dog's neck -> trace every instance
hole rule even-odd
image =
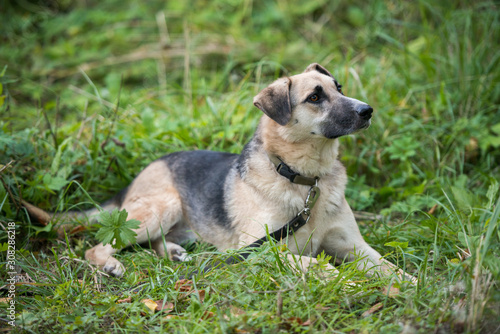
[[[281,134],[279,125],[267,117],[263,117],[258,132],[259,138],[262,142],[267,154],[278,157],[296,172],[305,176],[314,177],[316,176],[321,177],[331,172],[333,169],[338,156],[338,148],[339,146],[338,139],[315,138],[311,138],[299,141],[292,141]],[[263,122],[268,122],[265,126]]]

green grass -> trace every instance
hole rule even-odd
[[[16,285],[16,332],[90,332],[273,333],[280,332],[405,333],[499,333],[500,303],[500,233],[499,228],[500,198],[500,47],[499,7],[495,2],[425,1],[230,1],[47,1],[41,6],[37,1],[23,0],[4,3],[0,16],[0,86],[0,238],[2,283],[6,278],[7,222],[15,222],[18,280],[29,283]],[[61,241],[51,226],[45,227],[32,223],[18,202],[20,197],[47,210],[85,208],[105,200],[128,184],[143,167],[161,155],[180,150],[203,149],[239,152],[252,135],[261,113],[252,104],[253,95],[277,77],[300,72],[311,62],[321,62],[343,84],[346,95],[368,102],[375,110],[372,128],[341,140],[342,160],[349,172],[348,200],[354,210],[381,215],[381,219],[359,221],[363,235],[374,248],[419,278],[418,286],[401,286],[398,296],[388,296],[386,287],[395,282],[367,278],[350,263],[339,267],[343,277],[321,279],[320,273],[298,274],[281,260],[276,246],[266,245],[247,262],[215,270],[181,290],[173,285],[183,273],[220,256],[209,244],[197,243],[188,246],[195,262],[181,265],[156,256],[146,247],[135,246],[117,255],[128,270],[120,280],[97,272],[83,260],[84,251],[96,243],[97,224]],[[144,299],[170,302],[168,312],[152,311],[143,303]],[[3,328],[7,305],[2,299],[0,316]]]

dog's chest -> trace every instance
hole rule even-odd
[[[294,238],[297,241],[293,244],[289,244],[289,248],[293,251],[298,247],[297,251],[305,251],[310,254],[316,254],[322,243],[324,238],[328,235],[330,230],[336,226],[339,222],[338,216],[344,199],[343,187],[324,186],[320,188],[321,194],[311,211],[309,221],[296,232]],[[302,203],[302,207],[305,207],[305,203]]]
[[[310,194],[311,187],[302,185],[290,185],[289,183],[281,186],[277,185],[269,191],[274,195],[270,196],[275,200],[268,199],[265,206],[268,213],[267,222],[269,233],[280,229],[294,217],[309,206],[310,210],[309,221],[295,233],[293,242],[289,243],[289,247],[293,252],[295,249],[300,252],[305,249],[306,253],[314,254],[319,249],[325,237],[334,225],[338,223],[337,215],[344,200],[344,184],[333,178],[329,178],[318,184],[320,194],[313,207],[305,201]]]
[[[228,206],[233,228],[239,241],[239,247],[245,246],[264,236],[267,232],[271,233],[280,229],[306,207],[305,202],[311,186],[292,183],[286,178],[280,176],[276,179],[276,175],[271,169],[268,173],[263,167],[259,168],[252,168],[247,174],[245,179],[235,177],[231,193],[236,195],[229,198]],[[330,222],[335,220],[339,207],[343,204],[346,179],[345,171],[338,162],[337,172],[322,177],[318,183],[320,195],[311,213],[311,217],[307,224],[300,229],[297,234],[299,247],[303,247],[311,236],[316,244],[320,243],[330,225]]]

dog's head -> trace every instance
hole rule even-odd
[[[367,104],[355,99],[344,96],[340,85],[328,70],[315,63],[308,66],[303,73],[289,77],[279,79],[260,92],[254,99],[254,104],[273,120],[282,126],[292,130],[296,140],[311,138],[326,138],[331,139],[350,134],[362,129],[369,127],[373,109]]]

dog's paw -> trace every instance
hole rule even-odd
[[[189,253],[178,251],[180,250],[175,250],[177,251],[172,252],[171,259],[173,261],[183,262],[187,262],[192,260],[192,257],[187,254]]]
[[[171,261],[184,262],[191,261],[192,258],[188,254],[186,250],[181,246],[171,242],[167,242],[166,244],[167,252],[168,256]]]
[[[116,259],[110,256],[103,267],[103,271],[113,276],[118,277],[122,277],[125,272],[125,268],[124,268],[123,264]]]

